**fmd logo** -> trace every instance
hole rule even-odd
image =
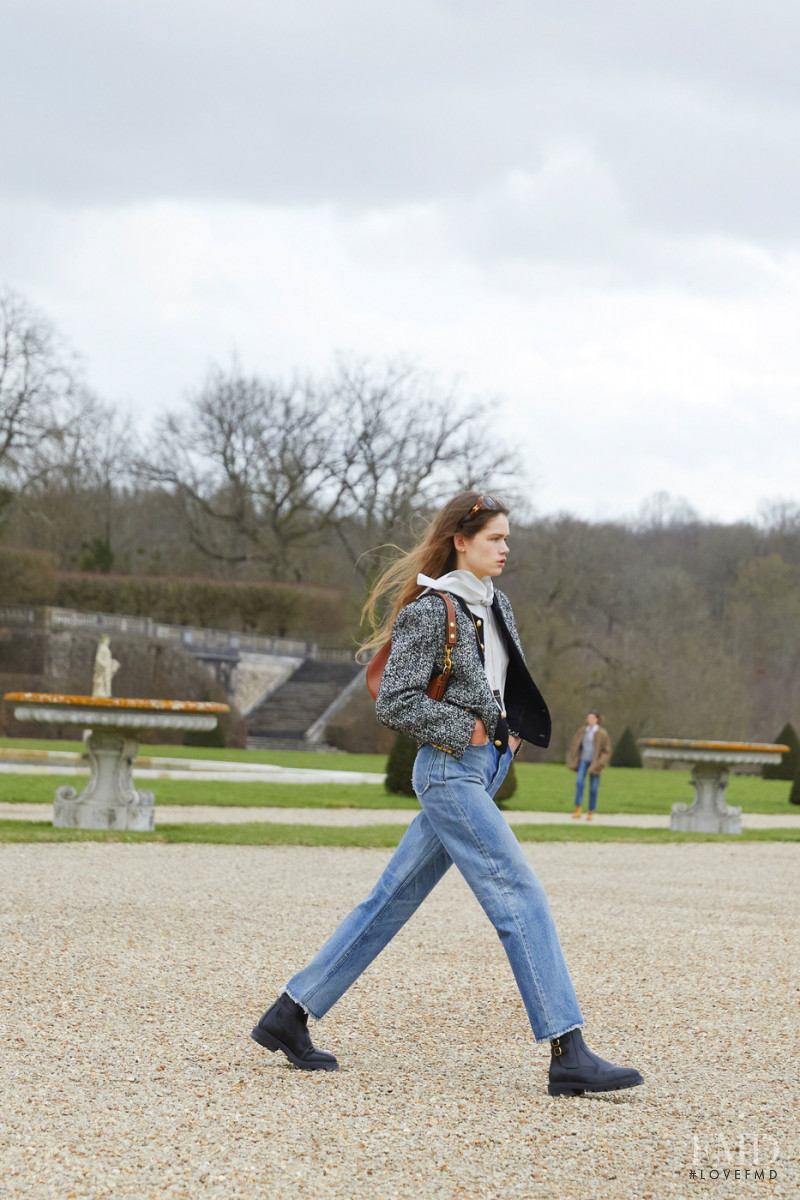
[[[694,1169],[689,1171],[689,1178],[697,1180],[712,1180],[729,1179],[774,1182],[778,1177],[777,1164],[781,1157],[778,1139],[769,1131],[741,1124],[734,1130],[712,1127],[696,1132],[693,1136],[692,1164]],[[741,1121],[745,1114],[740,1114]]]

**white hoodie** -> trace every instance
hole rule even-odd
[[[454,570],[436,579],[419,574],[416,582],[428,591],[448,591],[462,598],[470,610],[482,623],[479,630],[485,648],[484,663],[486,674],[493,692],[500,694],[500,710],[504,710],[504,695],[509,659],[504,639],[497,628],[495,618],[491,608],[494,595],[494,586],[491,578],[486,576],[479,580],[470,570]]]

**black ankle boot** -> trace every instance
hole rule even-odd
[[[636,1069],[616,1066],[602,1059],[591,1051],[584,1042],[580,1029],[577,1029],[551,1040],[551,1056],[548,1091],[551,1096],[568,1095],[581,1095],[585,1092],[597,1092],[615,1090],[637,1086],[645,1081]]]
[[[256,1042],[273,1052],[281,1050],[296,1067],[306,1070],[338,1070],[338,1062],[332,1054],[316,1049],[313,1045],[307,1028],[308,1014],[284,992],[264,1014],[257,1025],[252,1031],[251,1036]]]

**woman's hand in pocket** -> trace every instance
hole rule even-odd
[[[470,740],[470,745],[485,745],[488,741],[488,734],[485,726],[481,718],[477,718]]]

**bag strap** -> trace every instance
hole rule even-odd
[[[445,603],[447,616],[447,627],[446,646],[449,647],[451,652],[457,643],[457,630],[455,609],[450,595],[442,591],[438,591],[433,593],[441,597]]]
[[[446,634],[443,670],[441,674],[434,677],[430,682],[427,689],[427,694],[430,698],[438,701],[442,700],[449,681],[452,670],[451,653],[457,642],[457,626],[455,610],[452,600],[448,594],[441,591],[433,592],[444,600],[446,611]]]

